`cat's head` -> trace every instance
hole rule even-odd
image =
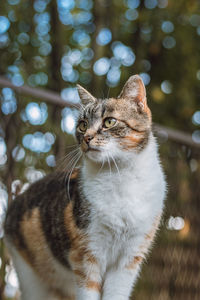
[[[76,136],[82,150],[89,159],[96,161],[102,161],[107,160],[108,157],[120,158],[124,153],[131,152],[137,153],[143,150],[148,143],[149,135],[151,128],[151,113],[146,100],[146,89],[140,76],[135,75],[130,77],[124,86],[120,94],[117,98],[101,99],[97,99],[93,96],[81,86],[77,86],[80,98],[82,102],[82,107],[76,129]]]

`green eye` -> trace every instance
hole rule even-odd
[[[114,118],[106,118],[104,121],[104,127],[106,128],[110,128],[114,126],[116,124],[117,120]]]
[[[82,122],[81,120],[78,126],[78,128],[81,132],[85,132],[86,131],[88,126],[86,121],[83,120]]]

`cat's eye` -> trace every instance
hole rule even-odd
[[[82,120],[82,122],[81,120],[78,126],[79,131],[84,132],[87,130],[88,125],[86,121]]]
[[[114,118],[109,117],[111,118],[106,118],[104,121],[104,125],[103,123],[104,127],[105,128],[110,128],[114,126],[116,124],[117,120]]]

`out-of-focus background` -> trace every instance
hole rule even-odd
[[[156,126],[160,148],[160,152],[168,183],[168,195],[161,228],[153,249],[147,261],[144,265],[132,299],[141,300],[172,300],[200,300],[200,166],[200,2],[196,0],[94,0],[5,0],[0,2],[0,225],[0,299],[18,299],[18,285],[17,278],[4,246],[2,225],[7,205],[21,189],[25,189],[29,184],[55,169],[70,150],[69,145],[75,142],[73,135],[77,110],[69,104],[79,104],[79,98],[75,87],[78,82],[98,97],[117,96],[123,85],[130,75],[138,73],[143,79],[147,89],[148,102],[152,112],[154,122],[170,128]]]

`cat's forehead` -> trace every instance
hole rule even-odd
[[[134,117],[132,115],[137,113],[137,110],[136,105],[131,105],[124,99],[109,98],[107,99],[98,99],[96,102],[88,104],[82,112],[81,117],[83,117],[89,119],[95,119],[109,117],[121,118],[125,119]]]
[[[135,103],[131,103],[125,99],[121,98],[122,99],[110,98],[106,100],[105,107],[105,114],[107,115],[111,114],[112,116],[117,118],[128,119],[133,118],[133,116],[137,114],[137,105],[136,107]]]

